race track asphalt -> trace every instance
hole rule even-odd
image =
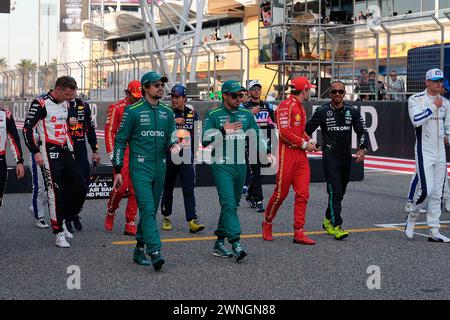
[[[233,259],[216,258],[212,255],[213,237],[220,209],[216,189],[212,187],[196,188],[197,208],[201,221],[207,229],[195,235],[189,233],[184,217],[181,189],[176,189],[173,219],[174,231],[160,231],[163,239],[176,241],[163,243],[163,252],[166,262],[161,272],[155,272],[152,267],[138,266],[132,262],[133,238],[123,235],[124,217],[124,205],[118,211],[115,228],[111,234],[103,230],[103,224],[106,200],[91,200],[86,202],[82,215],[84,231],[75,233],[70,250],[56,247],[50,229],[37,229],[28,208],[30,201],[30,194],[5,194],[3,211],[0,216],[0,269],[2,273],[0,284],[0,299],[142,299],[161,300],[180,299],[197,300],[248,299],[252,300],[323,299],[450,299],[450,278],[448,274],[450,244],[430,243],[426,237],[417,235],[414,240],[407,240],[402,232],[377,226],[377,224],[403,223],[405,218],[404,207],[410,176],[366,171],[364,181],[350,183],[343,204],[344,227],[351,231],[350,237],[338,242],[331,236],[324,234],[321,228],[326,202],[325,183],[311,183],[306,228],[317,242],[316,246],[305,246],[292,243],[293,205],[294,200],[292,192],[285,200],[274,223],[274,232],[281,234],[272,242],[264,242],[260,237],[262,217],[242,199],[239,211],[243,236],[242,243],[249,255],[241,262],[236,264]],[[81,290],[67,289],[68,266],[78,266],[81,274]],[[378,266],[381,276],[379,289],[368,289],[369,266]],[[273,189],[273,185],[267,185],[263,188],[266,203]],[[445,223],[441,232],[450,236],[450,223]],[[450,213],[443,213],[440,220],[450,221]],[[427,234],[427,230],[418,229],[419,233]],[[158,223],[161,228],[161,217],[158,213]]]

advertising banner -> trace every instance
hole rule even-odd
[[[10,13],[10,0],[3,0],[1,1],[0,2],[0,13]]]
[[[81,25],[83,20],[87,20],[89,18],[88,14],[89,10],[89,0],[60,0],[60,32],[81,32]]]
[[[110,166],[101,166],[91,172],[91,182],[89,186],[87,195],[86,196],[86,200],[99,199],[108,199],[113,186],[113,182],[112,167]]]

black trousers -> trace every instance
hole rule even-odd
[[[87,193],[89,188],[90,182],[90,164],[88,158],[88,154],[84,140],[83,142],[84,145],[79,145],[82,143],[74,143],[74,154],[75,160],[78,164],[80,169],[83,176],[85,187],[85,197]],[[66,222],[70,222],[75,218],[76,218],[81,211],[82,208],[80,208],[80,211],[76,213],[72,218],[68,217],[66,218]]]
[[[2,205],[3,201],[3,197],[6,185],[7,179],[7,171],[6,156],[4,155],[0,155],[0,208]]]
[[[63,219],[72,219],[74,215],[78,214],[83,206],[85,200],[86,190],[84,177],[78,164],[67,147],[61,147],[61,146],[48,143],[41,148],[44,165],[42,169],[48,193],[49,202],[48,200],[50,217],[53,233],[56,234],[63,231],[62,226]]]
[[[330,220],[334,226],[338,226],[342,225],[343,221],[341,212],[342,208],[341,203],[345,194],[347,185],[350,177],[351,163],[351,153],[346,154],[335,152],[324,152],[323,160],[325,175],[327,183],[328,205],[326,212],[326,218]]]
[[[88,188],[90,184],[90,173],[91,175],[90,164],[88,158],[88,154],[85,143],[84,146],[82,145],[77,145],[75,142],[74,147],[74,152],[75,160],[78,164],[80,168],[83,175],[84,180],[86,188],[86,193],[88,190]]]
[[[186,222],[197,218],[196,211],[196,203],[194,191],[195,181],[195,170],[193,164],[183,163],[178,165],[173,163],[168,157],[167,159],[167,165],[164,185],[164,189],[161,202],[161,213],[165,216],[170,216],[172,212],[173,200],[173,192],[175,185],[177,176],[180,174],[186,218]]]
[[[247,199],[252,200],[256,202],[263,201],[262,185],[261,170],[261,166],[260,162],[255,164],[248,164],[247,166],[247,170],[250,175],[250,182],[248,191],[248,195]]]

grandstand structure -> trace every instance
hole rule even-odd
[[[130,80],[138,79],[149,70],[155,70],[169,78],[170,84],[181,83],[187,86],[191,98],[202,99],[216,98],[222,83],[229,79],[239,80],[245,85],[249,80],[258,79],[263,83],[264,95],[274,91],[278,98],[283,98],[289,78],[300,75],[306,76],[318,85],[314,98],[327,97],[327,89],[330,82],[336,79],[345,81],[349,99],[356,99],[355,86],[362,68],[374,71],[381,82],[388,82],[390,71],[395,70],[408,86],[408,93],[421,91],[421,79],[414,75],[414,85],[407,79],[415,67],[407,61],[427,61],[446,70],[445,43],[450,41],[450,1],[415,0],[159,0],[86,0],[89,14],[82,22],[78,38],[61,31],[58,37],[68,39],[60,44],[60,53],[55,77],[67,74],[77,78],[81,93],[92,100],[113,101],[121,97],[122,91]],[[27,90],[21,90],[23,74],[15,70],[0,70],[0,98],[9,99],[23,92],[42,93],[40,68],[30,72],[25,83]],[[78,56],[72,39],[79,39],[84,42]],[[415,59],[407,59],[412,50],[422,47],[431,47],[425,51],[415,50]]]

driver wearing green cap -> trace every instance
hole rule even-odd
[[[129,170],[139,209],[140,219],[136,236],[137,245],[134,251],[133,260],[140,265],[152,265],[158,271],[165,262],[161,254],[161,242],[156,219],[156,214],[163,187],[166,167],[166,151],[170,148],[171,152],[180,153],[181,147],[177,144],[176,129],[173,112],[171,108],[159,102],[163,95],[167,78],[161,76],[157,73],[152,71],[147,73],[142,77],[141,82],[144,97],[136,103],[126,108],[116,137],[113,158],[115,172],[120,173],[123,163],[124,155],[127,144],[129,144],[130,152],[130,159]],[[120,187],[122,180],[121,174],[116,174],[114,181],[114,188]],[[145,252],[150,256],[151,262],[147,259]]]
[[[258,150],[256,143],[260,145],[259,150],[267,151],[267,146],[251,112],[238,106],[242,97],[240,82],[229,80],[222,84],[223,101],[221,106],[208,112],[205,117],[202,130],[202,143],[205,147],[209,145],[213,146],[211,168],[214,180],[217,187],[221,209],[218,226],[215,232],[217,239],[214,248],[214,256],[223,257],[234,257],[236,261],[242,260],[247,254],[240,243],[240,236],[241,232],[237,209],[238,209],[247,169],[245,158],[245,149],[246,137],[253,143],[250,152]],[[225,238],[232,246],[232,251],[228,250],[225,246]],[[269,153],[266,158],[274,164],[275,158]]]

